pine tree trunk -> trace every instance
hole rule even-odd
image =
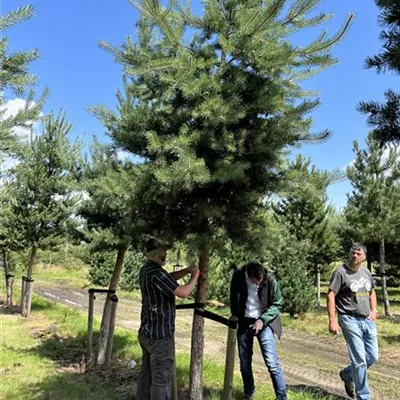
[[[109,293],[106,298],[102,318],[99,339],[97,362],[99,365],[103,365],[105,363],[107,342],[112,339],[109,339],[110,331],[110,317],[112,308],[112,304],[111,297],[114,295]],[[114,269],[113,273],[109,287],[109,290],[117,290],[118,285],[121,272],[123,267],[126,248],[122,248],[118,250],[118,251]]]
[[[68,267],[68,258],[69,248],[69,244],[67,240],[65,247],[64,254],[64,266],[67,267]]]
[[[5,276],[6,288],[6,305],[8,306],[12,306],[13,304],[13,291],[14,275],[10,274],[10,270],[8,257],[6,252],[3,252],[2,256]]]
[[[32,279],[33,266],[35,261],[36,256],[37,248],[36,246],[32,246],[29,256],[28,267],[27,276],[28,280]]]
[[[372,258],[370,253],[368,250],[367,257],[367,268],[371,273],[372,271]]]
[[[203,400],[203,363],[204,341],[204,318],[195,314],[194,313],[192,330],[191,353],[190,376],[190,383],[189,390],[190,394],[189,398],[192,400]],[[199,303],[206,303],[207,277],[207,272],[209,261],[209,254],[207,250],[203,250],[200,254],[199,259],[199,266],[200,272],[204,272],[206,274],[200,276],[198,280],[196,297],[195,301]]]
[[[7,306],[12,306],[13,304],[13,291],[14,275],[8,275],[6,278],[6,294],[7,298],[6,303]]]
[[[316,272],[316,277],[317,295],[317,307],[319,308],[321,304],[321,274],[319,269],[317,269]]]
[[[22,296],[22,310],[21,312],[22,316],[27,318],[30,316],[31,308],[32,293],[33,285],[32,275],[33,267],[35,260],[36,256],[37,248],[36,246],[32,246],[29,257],[28,268],[26,280],[24,287],[24,290]]]
[[[24,297],[26,284],[26,278],[24,275],[21,280],[21,298],[20,303],[21,309],[22,309],[24,301]]]
[[[385,316],[392,316],[389,299],[387,287],[386,269],[385,266],[385,243],[384,239],[381,239],[380,244],[380,268],[382,276],[381,280],[382,292],[384,307]]]

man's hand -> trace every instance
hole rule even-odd
[[[377,319],[378,315],[378,311],[376,310],[372,310],[369,315],[368,320],[373,321],[375,321]]]
[[[253,328],[255,332],[254,334],[256,335],[263,329],[264,325],[262,321],[263,320],[258,319],[255,323]]]
[[[195,265],[191,265],[189,266],[184,270],[188,273],[186,274],[191,274],[193,270],[197,268],[197,266]]]
[[[190,275],[191,273],[191,279],[197,280],[199,276],[200,272],[198,268],[195,266],[193,266],[188,268],[191,268]]]
[[[330,333],[337,335],[341,334],[340,333],[340,329],[338,323],[334,320],[329,322],[329,329]]]

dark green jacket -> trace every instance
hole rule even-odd
[[[276,280],[267,270],[264,270],[264,276],[259,288],[258,293],[259,298],[262,309],[262,314],[260,318],[263,322],[265,326],[269,325],[276,335],[280,338],[282,333],[282,325],[280,317],[280,311],[282,304],[282,297],[278,282]],[[246,270],[244,266],[243,268],[235,272],[232,277],[230,293],[230,299],[231,315],[239,318],[239,325],[244,319],[246,304],[248,293],[246,279]]]

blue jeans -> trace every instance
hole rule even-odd
[[[280,367],[278,359],[274,334],[272,330],[268,325],[262,329],[257,336],[264,360],[270,374],[277,400],[286,400],[286,386],[282,371]],[[245,395],[251,396],[255,390],[254,379],[252,369],[252,362],[254,335],[253,329],[249,328],[248,324],[240,324],[238,331],[238,344],[240,363],[240,369],[243,381]]]
[[[345,381],[354,382],[358,400],[371,400],[371,395],[367,380],[367,369],[372,365],[378,361],[378,350],[377,331],[375,322],[369,320],[364,318],[359,318],[347,315],[339,315],[339,324],[342,330],[345,339],[347,343],[351,364],[343,370],[343,377]]]

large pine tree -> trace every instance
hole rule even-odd
[[[374,139],[373,134],[369,134],[366,143],[366,149],[361,149],[355,140],[354,144],[355,162],[346,171],[353,188],[344,213],[349,224],[357,231],[360,238],[366,242],[374,242],[379,243],[380,265],[380,271],[383,276],[382,281],[382,292],[384,301],[385,315],[391,315],[390,307],[387,290],[385,272],[386,268],[385,251],[385,242],[390,239],[397,240],[400,230],[398,211],[400,207],[400,151],[394,147],[383,147]]]
[[[380,73],[389,70],[396,73],[400,73],[400,0],[374,0],[380,10],[379,21],[383,29],[380,34],[383,49],[379,54],[367,58],[366,65],[369,68],[375,68]]]
[[[383,28],[380,35],[383,46],[381,53],[372,57],[367,58],[366,63],[366,68],[375,68],[379,74],[388,71],[400,74],[400,0],[376,0],[376,3],[380,10],[379,20]],[[400,95],[392,90],[387,90],[385,94],[386,102],[382,104],[375,101],[361,102],[359,108],[361,112],[368,115],[368,124],[373,127],[375,137],[383,143],[391,142],[400,143]]]
[[[330,50],[344,35],[352,18],[347,19],[343,28],[330,38],[324,30],[311,44],[301,46],[291,44],[291,35],[300,30],[321,25],[332,16],[325,13],[309,15],[322,1],[318,0],[210,0],[204,3],[204,14],[194,16],[187,1],[185,7],[172,0],[164,8],[159,0],[130,1],[140,12],[137,40],[130,38],[119,48],[102,43],[124,67],[124,71],[131,79],[127,98],[122,99],[117,113],[98,106],[96,112],[103,121],[115,143],[143,159],[147,167],[143,189],[136,194],[143,199],[142,204],[153,230],[176,239],[194,238],[198,248],[200,269],[206,271],[215,233],[220,229],[236,242],[251,243],[249,224],[262,197],[277,190],[281,181],[280,169],[285,150],[288,146],[325,139],[329,136],[328,132],[310,134],[311,118],[307,115],[319,105],[319,100],[301,88],[299,81],[337,63]],[[196,315],[193,324],[190,384],[190,397],[194,400],[202,399],[203,319]],[[196,300],[203,303],[206,299],[206,280],[203,276],[199,281]]]

